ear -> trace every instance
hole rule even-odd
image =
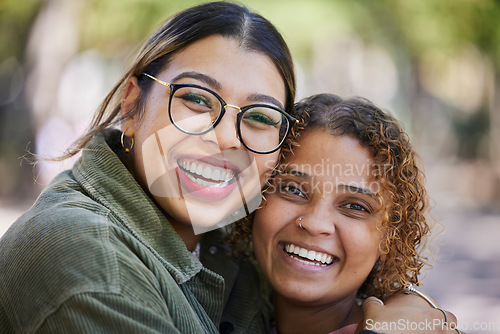
[[[120,113],[122,117],[130,113],[137,105],[139,98],[141,90],[138,85],[137,77],[133,76],[127,80],[127,82],[121,104],[121,109]],[[133,137],[135,133],[137,126],[137,115],[132,116],[134,117],[129,117],[123,120],[121,124],[121,128],[127,137]]]

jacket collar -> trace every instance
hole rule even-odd
[[[105,132],[92,138],[82,151],[82,157],[74,164],[73,173],[76,179],[87,192],[97,201],[108,208],[125,229],[151,250],[157,256],[177,282],[181,284],[190,279],[204,268],[198,259],[188,251],[183,241],[173,228],[165,216],[144,191],[111,147],[119,148],[121,131],[115,130],[106,130]]]

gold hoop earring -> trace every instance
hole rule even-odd
[[[124,132],[122,132],[121,137],[121,144],[125,152],[128,153],[131,151],[134,146],[134,138],[132,137],[130,137],[131,141],[131,143],[130,147],[125,147],[124,143],[124,139],[125,135]]]

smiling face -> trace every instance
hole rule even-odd
[[[376,229],[382,215],[381,205],[377,196],[381,187],[371,175],[371,156],[369,150],[361,146],[358,141],[346,136],[333,136],[323,130],[307,130],[301,136],[298,147],[285,163],[287,167],[274,181],[275,189],[266,195],[267,204],[257,211],[253,224],[253,238],[255,253],[259,264],[278,297],[297,304],[313,306],[322,306],[345,302],[352,304],[358,290],[367,277],[380,255],[378,247],[383,234]]]
[[[246,215],[244,207],[253,198],[259,198],[260,190],[269,174],[270,170],[276,163],[279,152],[264,155],[251,153],[244,148],[237,135],[236,116],[239,110],[230,106],[226,108],[226,113],[214,130],[200,135],[189,135],[174,127],[169,118],[169,106],[170,88],[154,82],[148,95],[144,115],[140,120],[136,117],[123,122],[122,129],[126,135],[134,138],[134,173],[140,184],[147,190],[166,213],[177,231],[193,225],[204,227],[211,226],[232,215],[237,218]],[[192,84],[206,87],[220,95],[229,105],[241,107],[262,102],[282,109],[285,102],[285,86],[280,74],[270,59],[262,54],[242,49],[235,40],[216,35],[195,42],[173,56],[166,69],[154,76],[163,82],[175,84]],[[122,109],[127,110],[137,102],[138,88],[136,79],[131,79],[125,93]]]

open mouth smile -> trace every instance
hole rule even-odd
[[[218,188],[225,187],[235,182],[237,173],[230,169],[216,166],[200,161],[190,161],[182,159],[178,159],[177,164],[184,174],[192,181],[203,187]]]
[[[239,167],[228,161],[213,157],[205,156],[197,158],[191,156],[177,157],[177,175],[184,195],[189,195],[193,198],[200,199],[204,201],[219,201],[224,199],[231,195],[241,182],[244,182],[244,178],[240,174]],[[241,196],[238,191],[237,197],[241,203]]]
[[[285,243],[283,250],[285,253],[293,259],[299,262],[307,265],[311,265],[325,267],[333,264],[336,257],[332,256],[332,255],[300,247],[291,243]]]

